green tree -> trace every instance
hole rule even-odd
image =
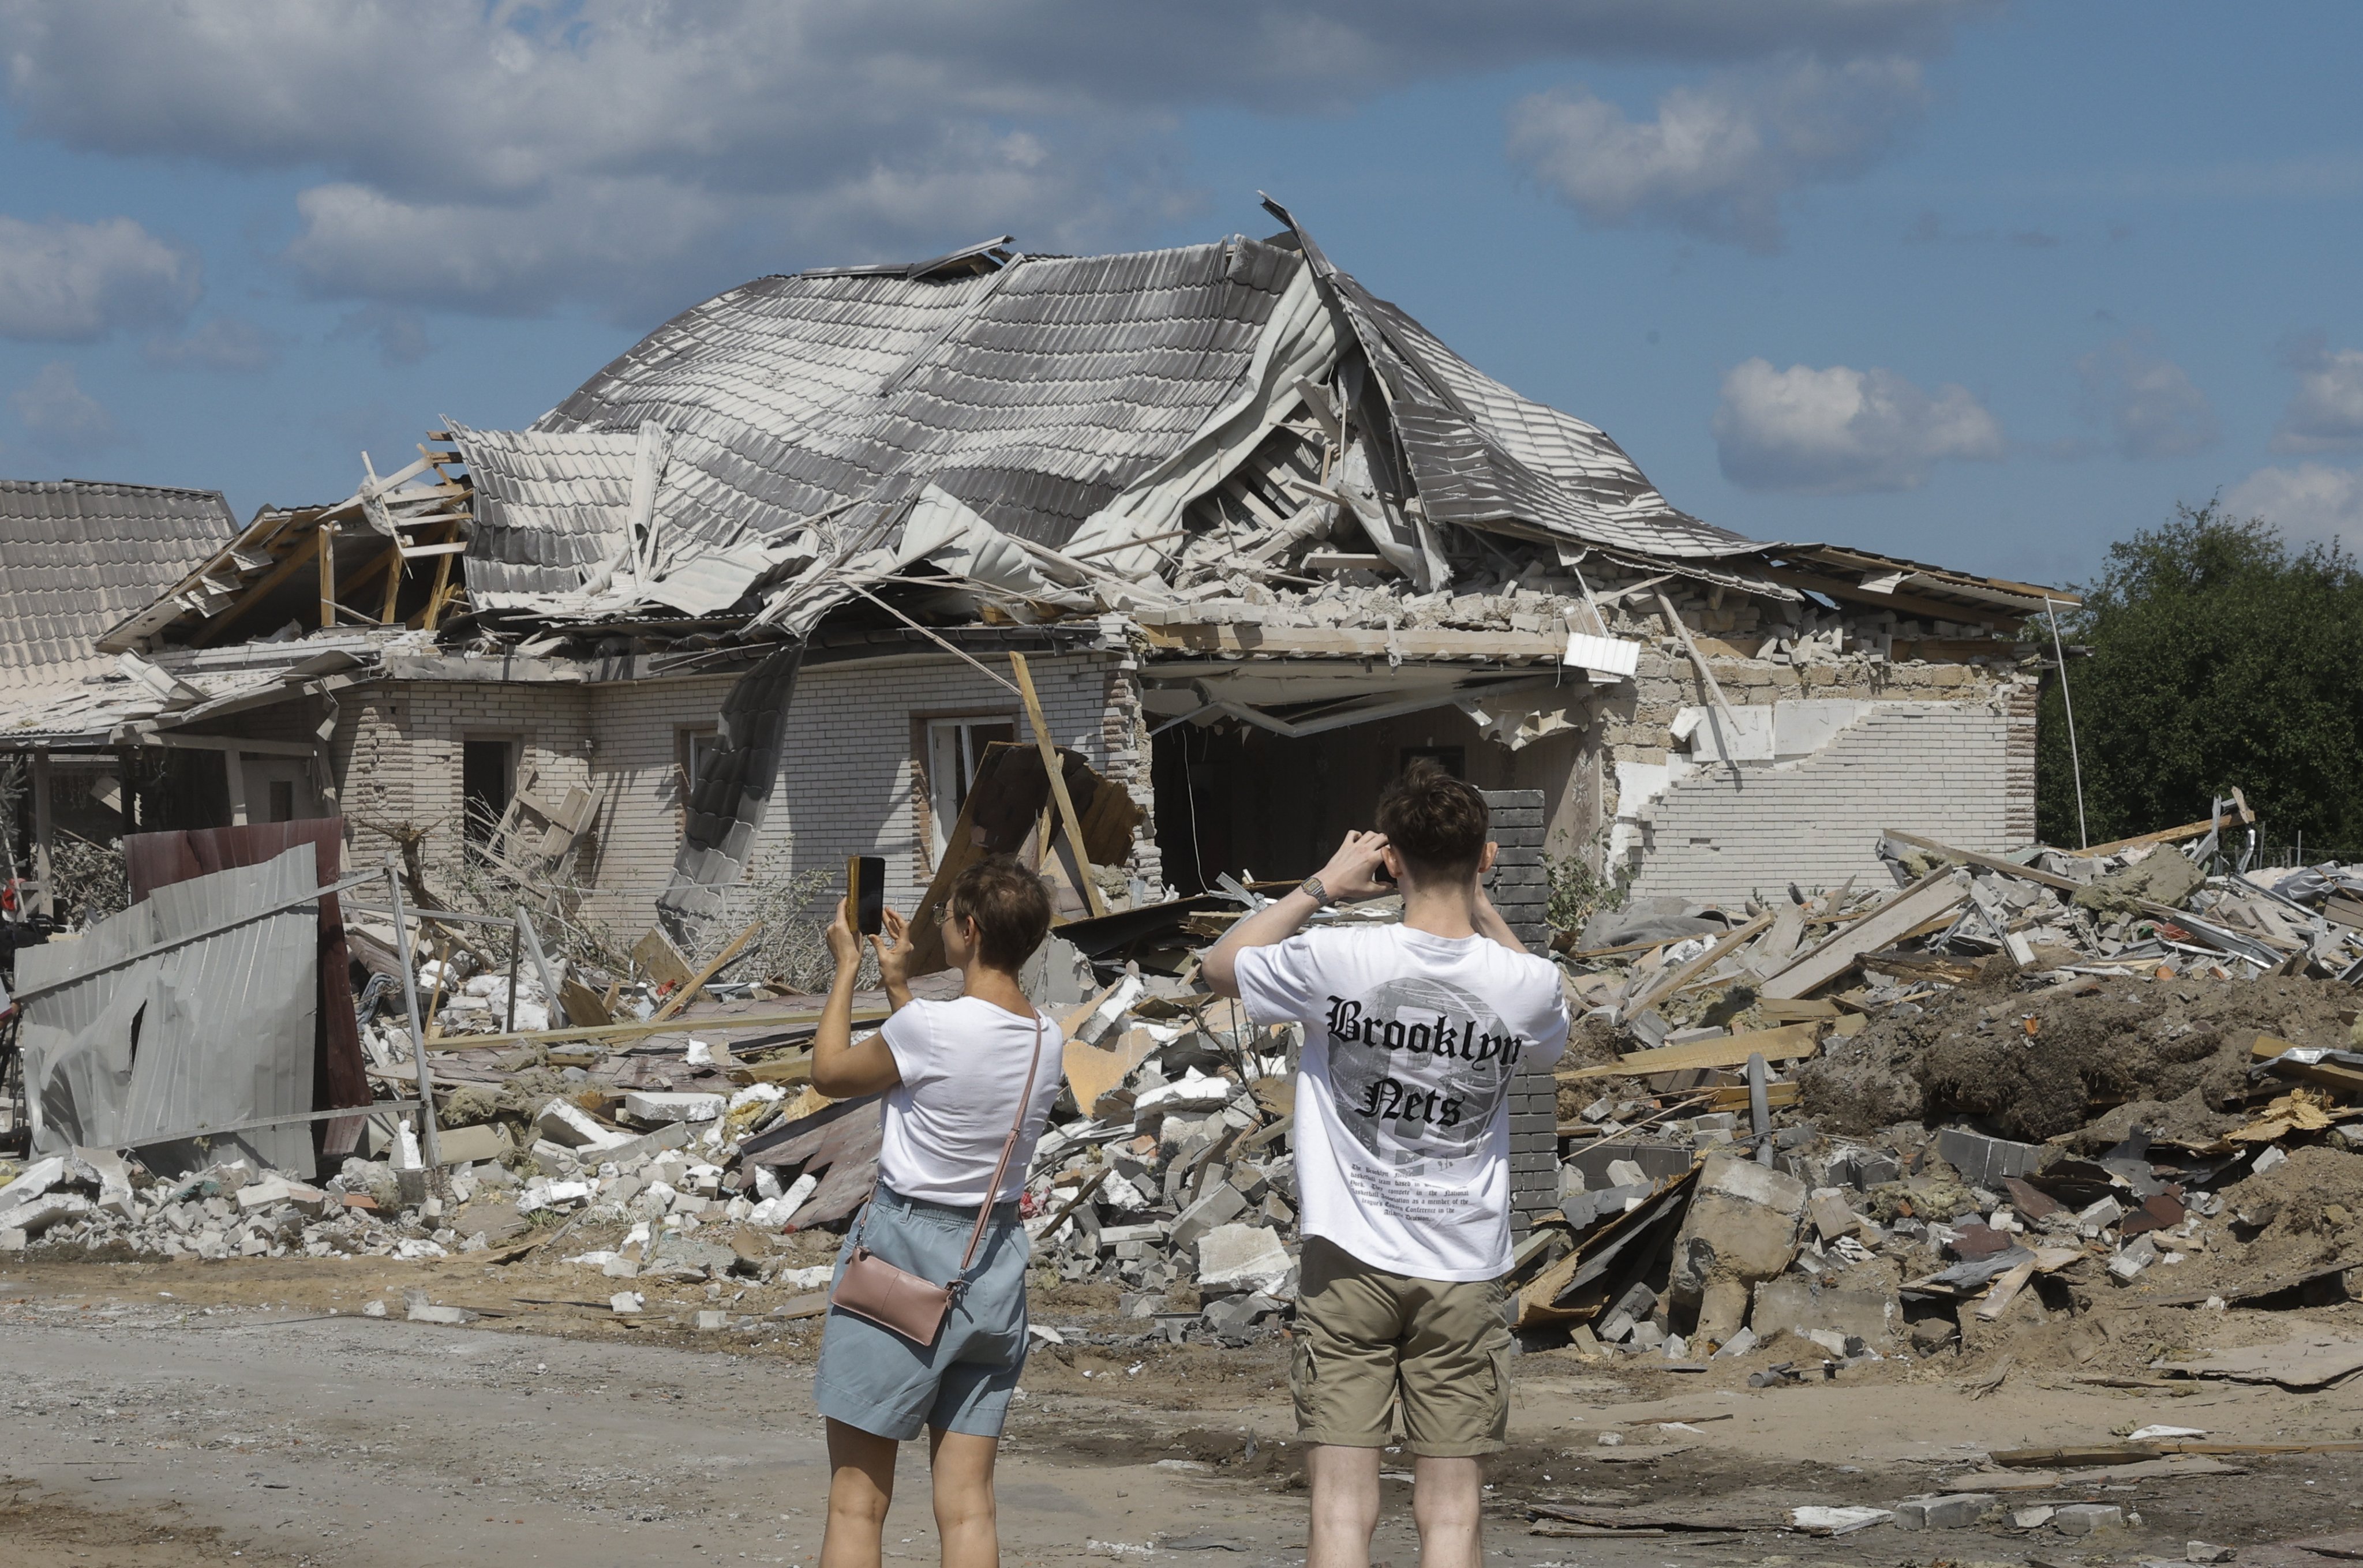
[[[2334,543],[2293,551],[2264,520],[2227,518],[2213,501],[2202,507],[2179,506],[2173,521],[2112,546],[2107,568],[2084,591],[2081,609],[2060,612],[2061,636],[2091,652],[2069,662],[2090,841],[2098,843],[2202,818],[2210,800],[2240,786],[2269,842],[2286,844],[2301,833],[2309,846],[2363,859],[2363,579],[2355,558]],[[2044,682],[2038,745],[2038,829],[2046,843],[2077,844],[2076,795],[2058,673]]]

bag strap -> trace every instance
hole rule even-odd
[[[953,1282],[956,1286],[964,1277],[971,1265],[997,1200],[998,1192],[1022,1132],[1031,1099],[1031,1091],[1038,1071],[1042,1037],[1043,1020],[1037,1010],[1036,1032],[1024,1091],[1019,1099],[1013,1125],[979,1209],[977,1220]]]

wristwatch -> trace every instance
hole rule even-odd
[[[1317,875],[1306,878],[1300,885],[1300,890],[1314,898],[1319,906],[1328,907],[1335,901],[1328,893]]]

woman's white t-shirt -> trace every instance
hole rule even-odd
[[[1030,1105],[997,1200],[1007,1201],[1022,1193],[1032,1153],[1062,1084],[1062,1034],[1054,1020],[1023,1018],[981,998],[962,997],[946,1001],[914,1000],[890,1017],[882,1032],[901,1076],[901,1084],[885,1095],[880,1167],[882,1184],[905,1198],[967,1208],[979,1204],[1006,1141],[1026,1078],[1029,1055],[1037,1063]]]

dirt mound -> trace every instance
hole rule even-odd
[[[2151,981],[2125,978],[2104,981],[2097,993],[2034,1001],[1967,988],[1929,999],[1923,1010],[1894,1010],[1850,1041],[1835,1042],[1798,1073],[1804,1106],[1832,1130],[1857,1132],[1947,1112],[1980,1114],[2004,1136],[2036,1142],[2085,1128],[2099,1103],[2142,1102],[2141,1123],[2169,1136],[2202,1139],[2217,1135],[2238,1121],[2231,1103],[2243,1092],[2250,1046],[2259,1031],[2307,1044],[2345,1044],[2356,998],[2351,988],[2325,979],[2274,978],[2230,984],[2191,979]],[[2109,1122],[2135,1121],[2122,1104]]]
[[[2363,1156],[2329,1145],[2291,1147],[2288,1160],[2224,1189],[2223,1213],[2204,1227],[2199,1246],[2183,1245],[2180,1262],[2169,1267],[2154,1267],[2142,1277],[2143,1292],[2239,1294],[2327,1268],[2363,1264]]]

